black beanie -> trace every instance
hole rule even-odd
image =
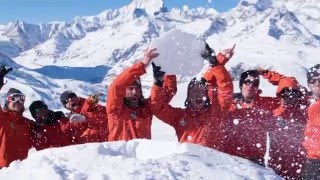
[[[48,109],[47,105],[43,102],[41,101],[34,101],[29,107],[30,112],[33,118],[36,119],[36,111],[40,109],[44,108]]]
[[[66,105],[68,99],[73,97],[77,97],[77,96],[74,92],[70,91],[65,91],[61,94],[60,99],[61,103],[64,105]]]
[[[11,94],[18,93],[22,94],[21,91],[18,90],[14,88],[10,88],[7,93],[7,97],[11,95]]]
[[[250,70],[243,72],[240,77],[239,86],[241,90],[243,84],[245,80],[248,76],[257,77],[259,81],[259,72],[256,70]]]
[[[318,64],[314,66],[309,69],[308,68],[307,75],[307,79],[308,81],[314,78],[315,77],[320,77],[320,64]]]

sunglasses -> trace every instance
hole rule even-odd
[[[317,81],[320,85],[320,78],[316,79],[311,79],[308,81],[310,85],[311,84],[315,84]]]
[[[14,103],[21,102],[19,103],[24,103],[25,101],[25,96],[23,94],[19,93],[14,93],[10,95],[7,97],[7,99],[8,101]]]
[[[259,80],[253,80],[253,81],[248,79],[243,82],[245,85],[249,85],[252,84],[254,86],[258,86],[259,84]]]

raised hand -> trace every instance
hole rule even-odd
[[[232,48],[229,48],[222,51],[217,55],[217,60],[219,63],[224,65],[231,59],[234,54],[234,49],[236,45],[235,43]]]
[[[147,48],[147,49],[142,60],[141,61],[145,66],[146,67],[149,65],[152,60],[153,59],[155,58],[160,54],[156,53],[157,48],[156,50],[156,48],[151,49]]]
[[[0,68],[0,78],[2,78],[8,73],[12,70],[14,69],[10,67],[6,67],[5,65],[1,65]]]
[[[155,82],[154,81],[155,85],[160,86],[164,85],[163,84],[163,81],[165,73],[164,71],[161,71],[161,67],[160,66],[156,66],[152,61],[153,75]]]
[[[97,93],[99,94],[93,94],[89,96],[87,101],[91,104],[97,104],[99,101],[99,96],[104,95],[101,93]]]

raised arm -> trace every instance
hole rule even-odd
[[[155,52],[156,48],[151,50],[147,50],[142,60],[131,67],[127,69],[123,72],[113,81],[109,87],[108,91],[107,102],[107,112],[114,112],[123,105],[123,99],[125,95],[126,88],[133,84],[134,82],[138,80],[140,76],[146,73],[146,71],[145,67],[147,67],[150,63],[152,59],[158,56],[158,53]]]
[[[209,85],[209,96],[211,100],[212,107],[215,108],[218,106],[222,112],[227,112],[229,109],[233,99],[233,85],[232,80],[230,75],[226,69],[222,64],[218,64],[218,65],[209,68],[204,75],[204,77],[207,81]]]
[[[7,67],[4,65],[0,65],[0,91],[1,89],[5,83],[4,82],[4,78],[6,74],[10,72],[13,68],[9,67]]]

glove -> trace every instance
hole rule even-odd
[[[201,54],[202,58],[208,61],[211,67],[215,66],[217,63],[218,62],[216,57],[215,54],[214,50],[210,48],[210,46],[206,43],[205,49]]]
[[[93,94],[89,96],[87,100],[89,104],[97,104],[99,101],[99,96],[103,95],[100,93],[97,94]]]
[[[70,123],[71,122],[77,123],[86,122],[86,117],[84,115],[80,114],[73,114],[69,119]]]
[[[154,81],[155,79],[154,84],[158,86],[163,86],[163,84],[165,72],[161,71],[161,67],[159,66],[157,66],[152,62],[153,73]]]
[[[225,65],[232,57],[234,53],[234,49],[236,44],[234,44],[232,48],[226,49],[224,50],[219,53],[218,53],[217,57],[217,61],[221,64]]]
[[[10,67],[6,67],[5,65],[1,65],[0,68],[0,78],[2,78],[8,73],[12,70],[14,69]]]
[[[256,68],[256,71],[258,71],[259,75],[263,75],[269,71],[262,68]]]
[[[2,88],[5,83],[4,82],[4,76],[14,68],[9,67],[8,69],[5,65],[1,65],[0,68],[0,90]]]

